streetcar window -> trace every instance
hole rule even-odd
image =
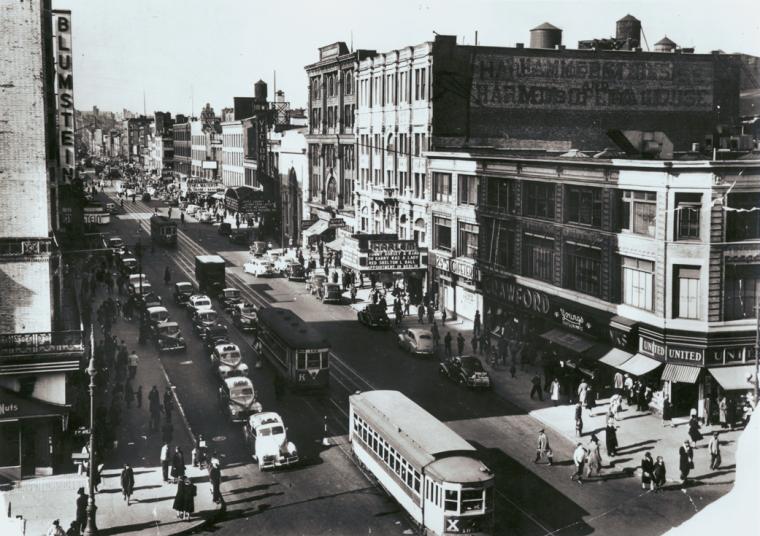
[[[420,475],[415,470],[414,474],[413,487],[414,491],[418,494],[420,494]]]
[[[324,368],[328,368],[328,353],[330,353],[326,351],[321,353],[321,368],[326,369]]]
[[[320,353],[309,353],[307,356],[307,368],[311,369],[320,368]]]
[[[305,369],[306,367],[306,356],[305,352],[301,351],[300,350],[297,354],[297,358],[296,367],[298,369]]]
[[[459,494],[458,490],[452,490],[446,489],[444,496],[444,510],[456,512],[458,508],[459,498]]]
[[[488,509],[492,509],[493,507],[493,488],[488,486],[485,490],[485,508]]]
[[[462,492],[461,502],[462,502],[461,512],[478,511],[483,509],[483,489],[463,489]]]

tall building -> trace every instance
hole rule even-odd
[[[172,126],[173,134],[174,162],[174,170],[182,180],[191,177],[191,162],[192,158],[191,141],[191,123],[189,118],[177,116],[176,123]]]
[[[242,121],[236,121],[222,122],[222,181],[224,185],[228,187],[241,186],[245,184],[245,176],[243,164],[244,150],[244,143],[243,126]]]
[[[65,441],[73,399],[72,386],[67,380],[71,373],[80,369],[84,350],[82,327],[72,285],[63,281],[65,269],[52,234],[57,220],[59,188],[64,189],[76,178],[63,172],[61,166],[69,163],[58,159],[67,149],[68,141],[73,147],[73,126],[61,123],[62,127],[71,128],[71,136],[60,136],[56,129],[55,112],[74,114],[72,110],[56,110],[53,71],[53,34],[57,36],[57,49],[67,62],[58,64],[71,66],[70,12],[56,12],[51,16],[50,0],[30,0],[23,2],[3,2],[0,20],[0,62],[5,66],[0,72],[0,105],[5,113],[0,139],[0,246],[0,354],[0,477],[14,479],[27,475],[53,473],[66,462]],[[66,80],[64,89],[70,90],[70,80]]]

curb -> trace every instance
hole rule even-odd
[[[167,384],[171,388],[173,399],[184,424],[193,442],[196,443],[197,439],[194,433],[184,410],[180,402],[173,383],[171,382],[167,372],[159,356],[157,356],[158,364]]]

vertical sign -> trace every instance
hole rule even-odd
[[[71,12],[67,10],[53,10],[53,21],[55,70],[54,68],[57,111],[58,137],[57,141],[59,158],[59,183],[71,183],[75,176],[75,138],[74,115],[72,36],[71,27]]]

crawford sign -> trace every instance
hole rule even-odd
[[[55,71],[55,87],[57,103],[57,119],[58,135],[57,139],[58,155],[59,181],[63,183],[70,183],[75,177],[75,134],[72,56],[71,12],[63,10],[53,10],[53,16]]]
[[[520,285],[514,281],[494,278],[486,278],[483,285],[484,292],[491,295],[508,304],[541,314],[546,315],[550,313],[551,307],[550,298],[546,293]]]

